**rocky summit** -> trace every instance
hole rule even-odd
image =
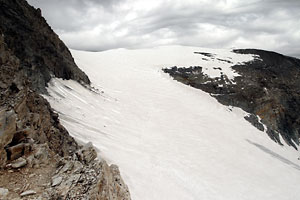
[[[92,144],[80,145],[70,136],[68,132],[60,123],[58,114],[53,110],[48,102],[39,94],[46,93],[47,84],[51,77],[76,80],[83,85],[89,85],[89,79],[76,65],[68,49],[52,30],[41,15],[41,10],[32,8],[25,0],[0,0],[0,180],[0,199],[126,199],[130,199],[130,195],[127,187],[121,177],[117,166],[113,165],[109,166],[104,160],[98,161],[96,151]]]
[[[164,71],[172,76],[176,80],[209,93],[221,103],[225,105],[238,107],[251,114],[245,118],[261,131],[266,131],[269,136],[275,141],[282,145],[280,134],[285,142],[297,149],[297,145],[299,145],[300,131],[300,119],[299,115],[300,109],[300,60],[296,58],[286,56],[273,52],[254,49],[237,49],[232,51],[237,54],[250,54],[254,55],[255,59],[251,61],[234,65],[230,68],[240,75],[231,80],[224,74],[219,77],[212,78],[203,73],[203,66],[176,66],[169,68],[165,68]],[[230,59],[226,60],[222,60],[209,53],[201,52],[195,52],[195,54],[200,54],[205,56],[207,60],[212,59],[217,59],[221,62],[231,62]],[[223,70],[217,67],[213,70]]]

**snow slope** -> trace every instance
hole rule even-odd
[[[213,53],[222,59],[230,57],[234,63],[251,60],[254,56],[233,54],[228,50],[201,49],[193,47],[169,46],[150,49],[136,50],[119,49],[95,53],[76,51],[71,51],[79,67],[87,73],[98,92],[91,92],[73,81],[64,81],[60,79],[53,79],[48,89],[50,94],[47,98],[53,108],[59,112],[62,123],[72,135],[83,142],[91,141],[99,150],[100,156],[112,163],[117,164],[134,200],[169,200],[210,199],[217,200],[222,199],[239,200],[243,199],[260,200],[291,200],[298,199],[300,195],[300,164],[298,152],[287,146],[280,146],[270,140],[266,134],[259,131],[242,118],[246,114],[235,107],[232,111],[227,107],[220,104],[206,93],[175,81],[161,71],[162,67],[201,65],[207,68],[206,73],[211,76],[218,75],[212,68],[221,65],[224,72],[229,75],[235,75],[229,65],[215,59],[203,61],[204,55],[194,54],[195,51]]]

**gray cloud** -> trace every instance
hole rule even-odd
[[[300,4],[300,0],[250,0],[246,1],[238,0],[154,0],[150,1],[138,0],[44,0],[29,0],[30,4],[41,8],[43,14],[49,23],[70,48],[96,51],[114,48],[137,48],[176,44],[217,48],[258,48],[276,51],[286,54],[300,57]]]

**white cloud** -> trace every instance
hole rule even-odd
[[[300,30],[300,0],[250,0],[246,1],[238,0],[153,0],[149,1],[139,0],[62,0],[29,0],[29,2],[37,7],[41,7],[43,14],[49,23],[70,48],[96,51],[114,48],[138,48],[169,44],[177,44],[221,48],[259,48],[276,51],[291,55],[300,55]]]

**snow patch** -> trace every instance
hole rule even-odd
[[[57,79],[52,79],[48,89],[50,96],[46,96],[52,107],[60,113],[60,119],[62,123],[74,137],[85,142],[91,141],[100,151],[100,156],[119,166],[122,176],[129,187],[133,200],[165,200],[170,199],[187,200],[206,199],[221,200],[225,199],[238,200],[256,200],[260,199],[269,200],[285,200],[296,199],[300,196],[299,184],[300,176],[298,152],[287,146],[282,147],[270,140],[268,136],[255,128],[244,119],[245,113],[240,109],[232,107],[229,113],[228,107],[221,105],[212,97],[201,91],[172,80],[168,75],[162,72],[162,67],[200,65],[202,56],[193,52],[198,51],[209,52],[216,55],[221,59],[229,59],[233,63],[244,62],[253,58],[248,55],[238,55],[226,50],[201,49],[196,47],[171,46],[137,50],[131,50],[119,49],[95,53],[76,51],[71,51],[77,63],[89,76],[95,88],[101,89],[102,93],[95,93],[90,91],[73,81]],[[203,61],[202,65],[208,69],[206,73],[211,76],[216,75],[214,71],[210,71],[212,67],[220,67],[230,77],[237,75],[230,69],[231,64],[219,61]]]

